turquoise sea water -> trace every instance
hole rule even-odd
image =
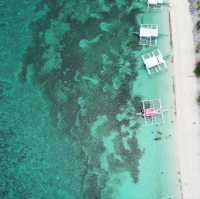
[[[155,143],[153,134],[158,128],[147,129],[142,126],[142,122],[136,115],[136,109],[141,98],[148,97],[157,97],[160,93],[158,83],[161,83],[162,75],[153,79],[147,76],[146,72],[138,62],[141,48],[138,44],[138,38],[134,33],[138,31],[140,16],[145,20],[145,2],[124,0],[39,0],[35,1],[27,0],[16,1],[15,0],[0,1],[0,94],[0,138],[1,158],[0,199],[7,199],[130,199],[157,199],[164,195],[171,195],[172,189],[168,184],[174,181],[170,164],[173,159],[169,157],[168,144]],[[152,15],[146,18],[151,21]],[[167,172],[163,175],[163,167]]]

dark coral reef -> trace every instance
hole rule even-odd
[[[121,1],[107,0],[97,1],[83,0],[85,1],[71,0],[42,0],[38,5],[36,9],[37,15],[31,25],[32,37],[32,42],[26,51],[19,76],[22,83],[26,82],[29,74],[34,85],[40,88],[43,95],[51,104],[50,111],[52,125],[56,126],[61,125],[66,136],[81,146],[83,153],[82,157],[85,161],[87,168],[83,173],[82,192],[82,198],[102,198],[101,193],[105,188],[109,177],[113,172],[128,171],[132,177],[134,182],[138,181],[139,163],[142,153],[137,142],[136,133],[138,127],[137,123],[129,129],[130,121],[134,119],[134,108],[129,108],[135,106],[130,90],[132,83],[136,78],[135,64],[136,60],[133,53],[138,47],[136,43],[136,38],[133,33],[136,29],[136,15],[142,11],[130,1],[128,0]],[[107,156],[109,166],[107,170],[102,167],[101,160],[102,155],[106,150],[103,139],[115,130],[115,137],[113,140],[115,152],[120,158],[120,160],[116,159],[114,153]],[[129,148],[125,148],[122,141],[126,137]],[[129,131],[122,133],[122,126],[126,126]],[[120,114],[123,115],[123,119],[116,119]]]

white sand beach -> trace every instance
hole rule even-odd
[[[178,151],[177,156],[178,161],[181,175],[182,187],[182,191],[183,199],[200,199],[200,116],[200,108],[197,103],[196,100],[198,93],[198,83],[196,78],[193,72],[195,65],[195,48],[193,40],[192,29],[193,28],[192,21],[189,11],[189,4],[187,0],[171,0],[170,5],[171,22],[172,32],[173,49],[174,61],[172,65],[173,76],[174,82],[175,98],[174,99],[176,108],[175,125],[175,130],[177,150]]]

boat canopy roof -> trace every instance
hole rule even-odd
[[[155,115],[159,112],[154,108],[147,108],[142,111],[144,111],[143,115],[146,117],[150,117]]]
[[[163,4],[164,3],[163,0],[148,0],[148,4],[151,5]]]
[[[140,28],[140,37],[158,37],[158,25],[154,24],[142,24]]]
[[[145,63],[147,68],[151,68],[159,65],[158,58],[157,60],[156,56],[151,56],[153,57],[150,57],[146,59],[145,58]]]

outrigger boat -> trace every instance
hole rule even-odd
[[[167,113],[167,109],[163,109],[162,107],[161,100],[159,99],[156,99],[152,100],[145,100],[141,101],[142,105],[142,111],[136,114],[143,117],[141,118],[144,118],[145,124],[146,125],[151,125],[163,123],[165,122],[165,118],[164,115],[166,111]]]
[[[164,4],[164,1],[162,0],[147,0],[147,3],[148,7],[155,8],[162,7],[160,6]]]
[[[163,6],[169,6],[169,2],[165,0],[147,0],[147,4],[148,8],[157,9],[163,8]]]
[[[164,67],[166,70],[167,66],[166,61],[164,59],[162,54],[159,49],[156,49],[154,50],[149,53],[142,55],[142,59],[146,68],[146,69],[149,75],[150,74],[153,72],[158,72],[162,70]]]
[[[157,45],[158,31],[158,25],[156,24],[141,24],[140,26],[140,30],[139,35],[140,39],[139,44],[142,45],[149,45],[147,46]]]

